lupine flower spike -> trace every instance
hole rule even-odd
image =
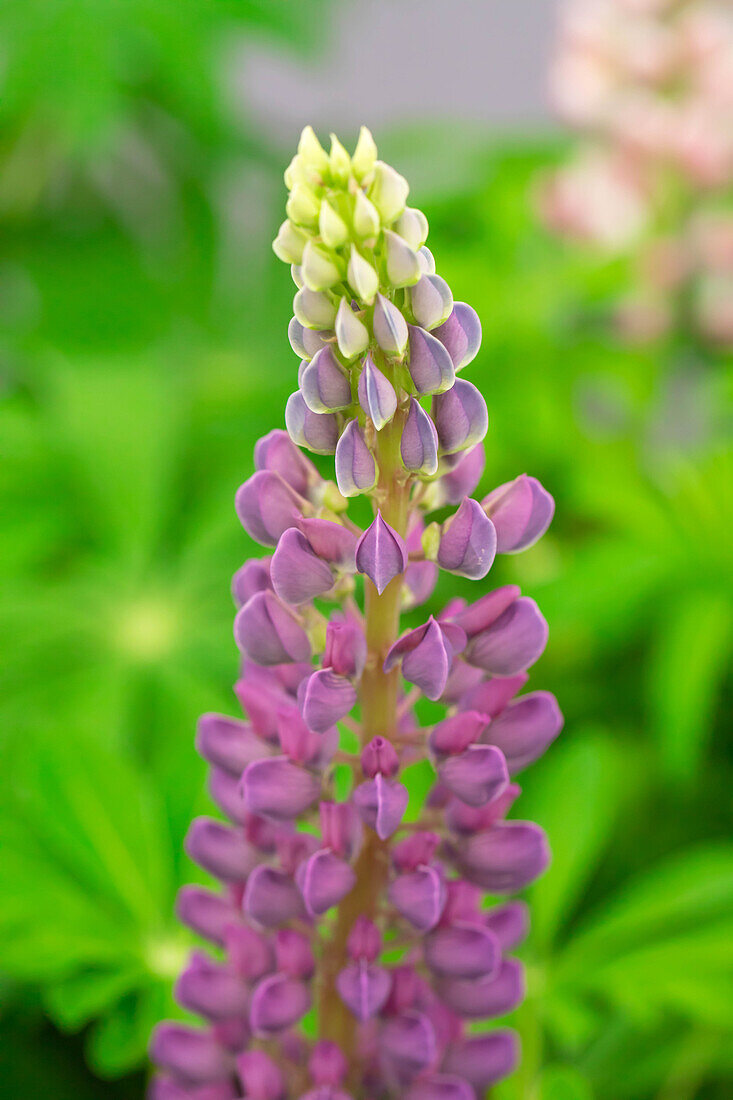
[[[243,659],[235,691],[245,717],[206,714],[200,721],[196,746],[211,768],[210,793],[227,821],[197,818],[187,835],[186,852],[218,885],[184,887],[178,900],[178,917],[211,946],[194,953],[174,989],[180,1006],[203,1018],[204,1027],[162,1022],[153,1035],[151,1100],[474,1100],[513,1069],[519,1056],[517,1036],[505,1027],[474,1033],[470,1023],[506,1015],[520,1003],[524,988],[522,966],[511,954],[527,930],[523,902],[495,900],[522,890],[548,866],[548,844],[539,826],[506,816],[519,792],[514,777],[544,751],[563,725],[554,697],[544,692],[520,693],[547,640],[547,626],[535,603],[511,585],[483,593],[472,606],[458,600],[405,631],[399,625],[402,608],[416,609],[430,597],[439,569],[479,581],[487,576],[497,553],[518,553],[539,539],[551,521],[554,501],[536,480],[523,474],[480,499],[472,498],[483,469],[482,441],[488,422],[485,400],[472,382],[457,375],[478,353],[481,324],[472,308],[454,299],[425,245],[428,229],[423,213],[407,205],[408,184],[378,156],[371,134],[363,128],[352,157],[334,137],[328,154],[308,127],[286,174],[288,215],[273,246],[299,286],[288,336],[301,361],[298,386],[285,411],[286,431],[273,429],[255,446],[255,471],[237,493],[236,510],[247,533],[271,555],[245,563],[234,578],[235,637]],[[406,819],[409,797],[403,769],[424,757],[436,776],[426,803]],[[414,709],[420,693],[442,706],[441,719],[421,729]],[[350,516],[349,497],[367,495],[375,518],[362,529]],[[300,448],[334,456],[335,481],[325,479]]]

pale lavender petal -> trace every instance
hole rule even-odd
[[[431,1021],[425,1014],[412,1010],[408,1010],[387,1020],[379,1034],[379,1051],[388,1060],[389,1066],[403,1082],[409,1082],[419,1073],[433,1064],[437,1056],[437,1044],[435,1032]]]
[[[378,1013],[389,996],[391,981],[390,972],[383,968],[361,960],[348,964],[338,975],[336,981],[337,990],[343,1002],[360,1022],[364,1022]]]
[[[297,879],[308,913],[319,916],[340,902],[352,890],[356,880],[356,875],[349,863],[329,850],[321,849],[315,853],[298,868]]]
[[[179,889],[176,901],[176,915],[181,922],[198,934],[221,946],[224,942],[225,930],[228,925],[235,924],[240,918],[232,902],[228,897],[194,885],[184,885]]]
[[[308,661],[311,651],[308,636],[297,618],[277,597],[273,592],[265,591],[254,595],[237,614],[234,625],[235,640],[245,656],[259,665],[268,666],[294,661]]]
[[[248,878],[243,901],[243,907],[248,916],[264,927],[271,928],[285,923],[294,918],[303,916],[305,912],[301,894],[292,877],[285,872],[265,865],[259,865]]]
[[[409,349],[407,367],[418,395],[441,394],[451,388],[455,381],[455,373],[452,361],[446,349],[434,336],[417,326],[409,325],[408,329],[409,333]]]
[[[150,1046],[150,1055],[155,1064],[193,1083],[207,1083],[225,1079],[232,1073],[233,1061],[231,1057],[209,1032],[181,1024],[167,1021],[158,1025],[153,1033]]]
[[[496,550],[496,534],[493,524],[476,500],[466,497],[453,517],[443,525],[437,556],[438,565],[442,568],[473,580],[481,579],[487,574],[493,563]]]
[[[289,323],[288,330],[289,341],[294,352],[300,359],[311,359],[322,347],[326,346],[325,339],[330,334],[327,329],[320,332],[305,328],[297,318],[293,317]]]
[[[471,1019],[488,1018],[505,1015],[514,1009],[521,1003],[525,992],[524,973],[522,965],[516,959],[504,959],[494,976],[477,980],[449,979],[440,982],[438,990],[441,999],[454,1011],[460,1015]]]
[[[439,870],[431,866],[425,866],[401,875],[392,882],[388,891],[389,900],[408,921],[424,933],[435,927],[441,916],[446,897],[444,877]]]
[[[468,1082],[459,1076],[444,1074],[436,1074],[429,1077],[423,1078],[418,1082],[412,1085],[405,1095],[403,1100],[475,1100],[474,1091]]]
[[[501,959],[501,952],[498,940],[484,927],[479,924],[462,921],[433,931],[424,940],[425,961],[430,968],[439,975],[461,978],[478,978],[493,975],[498,970]]]
[[[437,432],[431,419],[415,399],[411,398],[408,414],[403,429],[400,445],[401,458],[406,469],[432,476],[438,469],[438,441]]]
[[[404,541],[400,535],[382,518],[381,512],[377,510],[377,515],[372,523],[359,539],[356,550],[356,561],[357,571],[367,575],[375,586],[380,595],[394,578],[404,573],[408,563],[408,557]]]
[[[333,587],[334,579],[330,566],[313,551],[305,535],[295,527],[291,527],[281,535],[271,563],[271,576],[274,589],[279,598],[285,602],[296,605],[306,602],[329,591]]]
[[[453,307],[453,296],[447,283],[440,276],[433,274],[424,274],[415,285],[410,288],[408,292],[412,312],[416,322],[423,328],[430,330],[442,325],[449,316]]]
[[[290,396],[286,405],[285,416],[286,428],[293,442],[308,449],[317,454],[334,454],[339,437],[338,421],[334,413],[317,413],[309,409],[300,391],[297,391]]]
[[[492,745],[471,745],[466,751],[458,755],[449,756],[440,766],[438,773],[441,781],[461,800],[471,806],[483,806],[497,796],[509,785],[509,775],[503,753]]]
[[[285,755],[253,762],[247,767],[241,781],[244,800],[248,809],[253,813],[279,821],[289,821],[300,815],[319,798],[321,783],[309,770],[291,762]]]
[[[547,867],[550,857],[546,836],[541,828],[533,823],[517,821],[496,823],[492,828],[475,834],[464,841],[459,849],[458,858],[463,872],[469,880],[495,894],[512,893],[522,889],[539,876]]]
[[[458,452],[454,455],[444,457],[444,462],[447,467],[446,472],[441,474],[440,483],[440,503],[458,505],[465,496],[470,496],[478,484],[484,471],[485,461],[485,451],[483,443],[479,443],[465,452]]]
[[[304,721],[313,730],[318,733],[323,733],[350,712],[357,700],[356,690],[349,679],[336,673],[330,668],[316,670],[309,678],[302,683],[298,695],[299,704]]]
[[[334,412],[349,407],[352,403],[351,385],[348,375],[336,358],[331,347],[329,346],[320,350],[305,368],[299,379],[300,390],[307,406],[313,413],[325,413]]]
[[[282,532],[289,527],[296,526],[301,514],[301,506],[306,503],[283,479],[279,474],[263,470],[252,475],[237,491],[235,505],[238,517],[248,534],[256,541],[264,545],[275,546]]]
[[[503,1029],[486,1034],[467,1037],[452,1045],[448,1048],[442,1068],[447,1072],[458,1073],[467,1079],[479,1095],[487,1088],[495,1084],[513,1072],[519,1061],[519,1038],[516,1032],[508,1029]]]
[[[269,571],[270,558],[246,561],[233,576],[231,588],[235,604],[239,608],[251,598],[255,593],[272,587]]]
[[[281,973],[264,978],[257,986],[252,995],[250,1011],[250,1023],[255,1034],[265,1036],[276,1034],[291,1027],[303,1017],[310,1007],[310,993],[306,984]]]
[[[195,952],[177,980],[174,991],[175,998],[182,1007],[213,1020],[224,1019],[245,1012],[248,1000],[248,988],[227,966],[215,962],[202,952]]]
[[[377,294],[374,308],[373,321],[374,336],[379,347],[390,356],[402,356],[406,348],[408,337],[408,329],[407,324],[400,310],[390,301],[380,294]]]
[[[369,492],[376,483],[376,466],[374,458],[366,443],[362,432],[356,420],[351,420],[338,440],[335,456],[335,468],[338,487],[343,496],[349,497]]]
[[[364,412],[372,421],[376,430],[380,431],[393,417],[397,407],[397,397],[393,386],[384,374],[375,366],[371,354],[367,354],[358,382],[358,396],[361,407]]]
[[[517,946],[525,939],[529,929],[529,911],[527,905],[520,901],[513,901],[495,907],[484,913],[484,924],[497,939],[503,952],[509,951]]]
[[[235,829],[209,818],[199,817],[192,822],[185,840],[185,849],[191,859],[213,875],[225,881],[236,881],[245,879],[260,861],[260,856],[256,849],[245,839],[240,830]]]
[[[307,539],[313,552],[320,558],[345,571],[353,571],[356,542],[356,536],[340,523],[315,517],[299,519],[298,526]]]
[[[394,833],[401,823],[407,806],[409,795],[403,784],[396,780],[386,778],[379,773],[375,778],[362,783],[353,791],[353,799],[365,823],[375,830],[381,840],[385,840]]]
[[[464,630],[469,639],[491,626],[520,596],[520,588],[515,585],[506,585],[489,593],[453,616],[453,621]]]
[[[450,454],[467,449],[482,441],[488,429],[488,414],[485,401],[479,390],[467,380],[458,378],[450,389],[434,397],[432,414],[437,431],[442,453]]]
[[[213,713],[206,713],[199,718],[196,735],[196,749],[201,756],[210,763],[226,770],[234,776],[239,777],[248,764],[271,754],[271,750],[267,743],[261,739],[251,726],[241,720]]]
[[[494,675],[511,676],[531,666],[541,655],[547,642],[548,626],[535,601],[527,597],[520,597],[487,629],[472,639],[467,654],[468,661]]]
[[[487,744],[495,745],[502,750],[511,774],[515,774],[538,758],[559,734],[563,725],[563,717],[554,695],[548,692],[539,691],[523,696],[508,704],[492,722],[481,738]]]
[[[470,305],[462,302],[455,302],[451,314],[445,322],[434,330],[434,334],[445,346],[452,358],[456,371],[460,370],[474,359],[480,347],[482,335],[480,321],[476,312]]]
[[[285,1083],[279,1068],[269,1055],[262,1051],[253,1050],[239,1055],[236,1060],[237,1072],[245,1094],[248,1100],[282,1100],[285,1095]]]

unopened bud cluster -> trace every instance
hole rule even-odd
[[[545,692],[520,693],[547,640],[547,625],[534,602],[512,585],[486,592],[472,605],[455,599],[439,614],[400,634],[400,609],[420,607],[431,595],[440,569],[480,581],[498,554],[520,552],[541,537],[553,517],[553,500],[536,479],[523,474],[477,501],[471,496],[483,472],[487,409],[478,389],[456,374],[477,355],[480,321],[435,272],[424,214],[407,206],[408,183],[379,159],[371,136],[364,128],[352,157],[334,137],[328,155],[308,127],[286,174],[288,215],[273,248],[291,266],[297,292],[288,336],[301,361],[297,390],[287,402],[286,427],[267,433],[255,446],[255,472],[237,492],[236,509],[246,532],[273,553],[245,563],[234,577],[235,637],[244,659],[236,691],[246,719],[210,714],[200,720],[196,747],[210,765],[210,793],[229,821],[197,818],[187,837],[188,854],[221,884],[216,891],[186,886],[177,903],[181,920],[213,945],[214,953],[196,952],[175,987],[180,1004],[208,1021],[204,1030],[174,1023],[160,1024],[153,1039],[153,1100],[472,1100],[515,1067],[517,1036],[505,1027],[473,1035],[470,1022],[504,1016],[520,1004],[524,988],[522,966],[510,953],[526,934],[526,907],[519,901],[484,902],[518,892],[545,869],[547,842],[537,825],[505,817],[520,792],[513,777],[542,753],[563,725],[554,697]],[[436,778],[417,820],[406,821],[409,796],[402,769],[427,758]],[[369,496],[375,519],[363,530],[349,515],[349,497]],[[421,729],[414,708],[421,695],[442,705],[442,719]],[[335,483],[324,478],[300,448],[335,456]],[[439,524],[430,514],[449,506],[453,512]],[[302,1021],[312,1008],[316,1017],[309,1030]]]

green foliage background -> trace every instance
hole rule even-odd
[[[227,579],[253,549],[233,516],[233,491],[250,472],[253,441],[281,420],[297,367],[285,335],[292,288],[269,248],[284,196],[279,174],[290,153],[227,106],[222,77],[233,42],[262,35],[302,52],[313,47],[327,22],[327,5],[274,0],[28,1],[0,5],[0,36],[5,43],[0,145],[0,295],[5,316],[0,345],[0,556],[4,581],[0,589],[0,1059],[7,1096],[142,1097],[146,1040],[153,1022],[171,1010],[169,986],[190,943],[171,917],[175,888],[197,874],[180,849],[190,815],[210,808],[191,734],[199,711],[233,708],[234,651]],[[377,133],[383,155],[408,173],[418,163],[414,199],[428,213],[439,270],[482,317],[485,343],[470,373],[490,404],[486,489],[527,469],[557,497],[557,517],[549,535],[532,552],[497,564],[489,583],[516,580],[538,598],[551,624],[551,643],[532,680],[557,692],[566,715],[566,730],[546,759],[527,773],[520,811],[548,827],[554,852],[552,871],[531,891],[530,997],[517,1015],[526,1053],[519,1073],[495,1092],[497,1100],[723,1100],[733,1080],[733,853],[730,844],[731,761],[725,736],[731,632],[730,448],[725,436],[731,363],[670,340],[644,351],[616,345],[603,322],[607,303],[627,284],[626,266],[567,250],[540,231],[531,208],[536,175],[563,154],[559,141],[472,134],[461,185],[446,189],[442,170],[458,133],[432,127]]]

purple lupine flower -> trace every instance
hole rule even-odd
[[[544,833],[533,823],[506,818],[521,790],[511,778],[545,751],[563,725],[554,697],[543,691],[521,693],[547,639],[547,626],[534,601],[509,584],[422,614],[420,625],[401,631],[400,609],[420,607],[430,599],[440,570],[479,581],[491,571],[495,553],[516,553],[533,544],[549,524],[555,504],[537,480],[523,474],[476,501],[488,420],[485,401],[473,384],[455,375],[478,354],[481,324],[470,306],[454,301],[426,245],[427,221],[407,203],[408,183],[378,157],[371,135],[363,129],[352,157],[334,137],[328,154],[308,127],[285,177],[291,195],[274,250],[291,265],[298,290],[287,335],[302,364],[282,428],[267,433],[255,447],[255,470],[236,495],[237,512],[244,528],[270,555],[245,563],[234,576],[235,638],[244,658],[235,691],[245,716],[203,715],[195,745],[210,767],[209,792],[227,821],[199,817],[189,829],[185,850],[219,886],[185,886],[176,907],[182,922],[216,949],[216,958],[195,950],[174,989],[181,1006],[203,1017],[202,1030],[171,1022],[157,1027],[150,1049],[158,1070],[151,1087],[151,1100],[381,1100],[470,1100],[512,1071],[519,1057],[516,1033],[503,1027],[471,1035],[469,1021],[505,1016],[524,996],[523,969],[512,953],[527,933],[527,906],[513,899],[485,909],[483,894],[512,895],[542,873],[550,859]],[[436,775],[422,807],[411,804],[403,768],[424,758]],[[334,456],[335,482],[320,473],[300,448]],[[351,516],[349,497],[368,495],[375,519],[365,524]],[[429,727],[422,729],[414,708],[421,693],[440,709]],[[301,1021],[313,1007],[318,1038],[308,1037]]]

